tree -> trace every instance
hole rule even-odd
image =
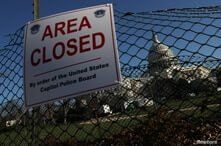
[[[70,108],[69,105],[70,99],[64,99],[63,102],[63,107],[64,121],[65,126],[67,123],[67,115]]]
[[[200,94],[204,95],[208,95],[209,93],[209,95],[216,91],[216,85],[208,80],[209,79],[197,79],[195,80],[190,83],[191,85],[191,90],[194,94],[195,93],[199,95]]]
[[[220,66],[217,70],[216,74],[217,82],[218,87],[221,87],[221,68]]]
[[[191,92],[191,88],[190,85],[187,80],[180,78],[182,79],[179,79],[176,83],[175,89],[173,90],[177,91],[175,93],[175,98],[179,98],[177,99],[182,98],[183,98],[188,96],[189,95],[187,94]]]
[[[39,112],[38,110],[37,113],[43,112],[43,114],[44,118],[48,121],[50,121],[55,124],[56,123],[55,116],[55,107],[53,103],[50,103],[45,105],[45,109],[44,110]]]
[[[9,118],[9,120],[14,119],[16,119],[22,112],[22,105],[19,104],[19,100],[12,100],[8,101],[3,107],[2,110],[2,116]]]
[[[151,84],[151,91],[155,99],[159,99],[160,100],[164,98],[173,98],[175,94],[178,91],[174,90],[176,86],[176,84],[174,80],[172,79],[155,79],[157,80],[153,80]]]

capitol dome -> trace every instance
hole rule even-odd
[[[153,35],[152,39],[153,43],[150,49],[149,50],[148,58],[150,73],[151,75],[155,75],[160,73],[164,71],[163,70],[171,67],[174,63],[174,58],[175,58],[173,53],[171,49],[167,46],[159,41],[157,35],[153,33]]]
[[[159,41],[157,35],[155,34],[153,34],[153,39],[152,37],[153,42],[152,46],[149,50],[148,59],[149,63],[161,61],[159,60],[167,60],[175,57],[174,56],[174,55],[171,49],[170,48]]]

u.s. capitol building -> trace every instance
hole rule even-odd
[[[210,75],[211,69],[207,68],[202,65],[198,65],[190,64],[186,65],[181,62],[174,54],[171,48],[159,41],[157,35],[153,33],[152,40],[152,45],[150,49],[149,48],[149,53],[147,57],[148,65],[148,70],[143,73],[142,77],[137,78],[125,77],[124,78],[122,83],[121,84],[120,91],[124,91],[128,93],[125,94],[129,96],[129,97],[133,97],[140,93],[139,92],[139,91],[143,91],[144,86],[150,82],[152,81],[150,80],[163,79],[172,79],[176,80],[183,79],[187,81],[188,82],[190,82],[197,79],[206,79]],[[119,94],[123,94],[122,92]]]
[[[175,56],[171,48],[159,41],[157,35],[153,33],[152,40],[152,45],[149,50],[148,57],[147,55],[148,69],[139,77],[129,77],[123,76],[122,82],[120,83],[118,87],[105,91],[101,91],[94,93],[89,96],[93,97],[97,97],[98,99],[106,101],[109,104],[117,105],[120,101],[118,100],[120,99],[124,101],[131,101],[139,99],[140,100],[145,99],[149,99],[153,98],[148,90],[152,90],[147,86],[158,79],[171,79],[176,80],[183,79],[190,83],[192,81],[198,79],[207,79],[210,74],[211,70],[203,66],[204,65],[198,66],[193,64],[185,65]],[[86,95],[85,98],[86,100]]]
[[[162,78],[173,78],[177,79],[182,78],[190,82],[196,79],[204,79],[208,77],[211,71],[211,70],[207,68],[202,65],[198,66],[194,65],[195,64],[186,65],[180,62],[180,60],[174,55],[172,50],[167,46],[162,43],[158,40],[157,35],[154,34],[152,40],[153,38],[153,42],[152,46],[149,51],[148,58],[149,66],[149,70],[148,74],[155,77],[158,76]]]

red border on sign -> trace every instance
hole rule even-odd
[[[114,27],[113,25],[114,21],[112,15],[113,17],[112,6],[109,4],[105,4],[107,5],[103,5],[92,7],[79,10],[76,10],[67,12],[54,15],[43,18],[39,20],[34,21],[31,23],[36,22],[45,19],[66,14],[73,12],[77,12],[85,10],[92,9],[103,6],[105,6],[109,7],[110,13],[111,28],[112,32],[113,47],[115,63],[115,72],[117,77],[117,81],[115,82],[119,82],[120,80],[120,71],[118,67],[119,67],[117,61],[118,61],[117,56],[116,47],[117,47],[116,43],[117,44],[115,40],[116,40],[114,32]],[[54,101],[59,99],[63,99],[70,96],[79,95],[85,92],[85,93],[99,89],[105,89],[105,88],[117,85],[119,83],[116,83],[99,87],[83,91],[78,92],[76,93],[65,95],[61,97],[54,98],[49,100],[44,100],[46,101],[39,102],[32,104],[27,105],[26,90],[25,80],[26,75],[25,70],[25,56],[27,48],[26,47],[26,42],[28,25],[27,27],[26,25],[25,47],[24,56],[24,88],[25,94],[24,92],[25,98],[25,106],[28,107],[36,106],[40,104],[49,102]],[[96,60],[101,59],[99,58],[95,58]],[[37,76],[41,75],[43,74],[37,74]],[[92,60],[93,59],[86,61],[87,62]],[[56,69],[52,71],[57,71],[57,69]],[[44,74],[48,73],[47,71],[46,73],[42,73]],[[80,63],[84,63],[85,61],[84,62],[80,62]],[[72,64],[74,65],[78,64],[76,63],[77,64]],[[67,67],[71,66],[69,65],[70,66],[65,66]],[[65,67],[61,68],[62,69]]]

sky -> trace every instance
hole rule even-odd
[[[195,7],[221,5],[221,0],[52,0],[40,0],[40,17],[42,17],[62,12],[82,8],[101,4],[110,3],[115,3],[115,9],[125,12],[141,12],[148,11],[165,9],[174,8],[184,8]],[[0,49],[6,44],[7,40],[6,35],[15,31],[29,21],[33,19],[33,15],[32,13],[33,9],[32,4],[33,0],[1,0],[0,11]]]

